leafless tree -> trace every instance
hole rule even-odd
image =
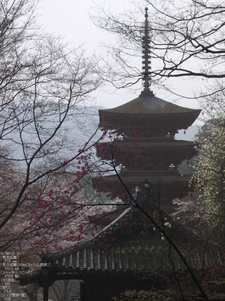
[[[107,61],[109,61],[107,73],[113,75],[109,79],[115,86],[120,87],[130,86],[140,81],[142,72],[141,67],[140,58],[142,54],[143,32],[144,21],[143,17],[145,13],[144,8],[148,6],[149,30],[151,45],[151,59],[154,66],[151,71],[150,75],[153,83],[165,85],[164,78],[193,77],[207,80],[207,86],[209,86],[209,81],[215,79],[221,79],[225,77],[224,68],[224,55],[225,51],[224,42],[224,30],[225,26],[224,21],[225,8],[222,2],[216,1],[193,0],[183,1],[154,1],[144,0],[137,3],[134,11],[127,11],[116,16],[100,7],[96,8],[92,17],[95,24],[103,29],[115,34],[120,37],[118,44],[110,45],[111,49],[110,55],[107,56]],[[113,58],[114,64],[109,58]],[[138,63],[136,63],[138,57]]]
[[[22,203],[28,199],[28,191],[49,183],[57,172],[65,173],[68,165],[86,149],[91,145],[90,140],[83,141],[83,146],[77,137],[70,137],[66,123],[69,119],[75,119],[79,111],[77,105],[83,103],[91,92],[98,88],[101,82],[96,59],[87,59],[83,50],[79,47],[74,50],[67,50],[58,39],[38,32],[34,25],[33,20],[35,1],[21,0],[13,0],[11,1],[0,1],[1,14],[0,19],[0,144],[0,153],[1,165],[10,164],[9,168],[5,169],[10,177],[13,178],[12,167],[17,163],[13,181],[17,182],[16,188],[11,195],[10,203],[7,208],[3,208],[4,214],[1,214],[0,230],[2,229],[14,215]],[[1,173],[2,189],[5,182]],[[72,156],[65,152],[70,148]],[[79,143],[80,153],[76,152]]]

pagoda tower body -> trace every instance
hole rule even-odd
[[[124,140],[100,144],[97,148],[97,155],[103,160],[111,160],[113,157],[115,166],[122,165],[120,176],[128,189],[131,190],[146,179],[152,183],[159,201],[161,207],[168,212],[173,211],[172,200],[177,197],[182,199],[190,190],[189,183],[190,177],[186,175],[181,175],[178,171],[178,165],[185,159],[190,160],[196,153],[193,142],[175,140],[173,136],[181,129],[187,129],[196,119],[201,111],[187,108],[176,105],[156,97],[150,89],[150,49],[149,45],[150,41],[148,31],[148,17],[146,8],[145,23],[145,35],[143,38],[143,56],[144,70],[143,74],[144,88],[139,97],[121,106],[111,109],[103,110],[99,110],[100,124],[101,128],[115,130],[119,135],[123,134]],[[125,202],[129,201],[127,192],[116,175],[102,177],[101,182],[97,181],[96,187],[98,191],[110,193],[112,199],[118,197]]]

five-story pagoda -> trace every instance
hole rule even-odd
[[[178,166],[183,160],[192,158],[196,153],[193,142],[174,139],[175,134],[181,129],[187,129],[196,119],[200,113],[200,110],[190,109],[176,105],[156,97],[150,89],[151,74],[150,69],[150,42],[147,9],[146,7],[145,22],[145,34],[143,38],[143,74],[144,88],[139,97],[121,106],[111,109],[99,110],[100,122],[100,128],[116,130],[117,134],[121,134],[125,137],[120,142],[100,144],[97,148],[97,154],[103,160],[110,160],[113,155],[115,165],[123,165],[119,175],[129,190],[135,187],[146,179],[152,183],[157,193],[158,199],[162,208],[170,212],[173,211],[172,200],[177,197],[182,198],[190,191],[189,184],[189,176],[180,174],[177,169]],[[117,176],[104,176],[101,180],[96,182],[96,187],[98,191],[109,192],[112,198],[119,197],[125,202],[128,198],[127,193]]]

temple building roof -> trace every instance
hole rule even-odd
[[[59,279],[81,279],[86,275],[99,275],[137,273],[143,273],[151,274],[155,271],[161,272],[171,270],[171,260],[173,260],[174,268],[181,271],[187,270],[181,259],[178,255],[163,238],[162,234],[157,230],[152,223],[135,204],[131,201],[128,208],[124,211],[112,222],[94,237],[88,241],[77,246],[77,248],[73,248],[54,254],[46,254],[42,257],[43,261],[47,263],[47,268],[41,268],[30,273],[21,274],[20,281],[22,285],[36,281],[42,286],[46,277],[52,277],[52,280]],[[208,243],[207,248],[203,247],[201,239],[182,225],[159,207],[154,192],[150,183],[146,181],[140,184],[137,196],[133,194],[143,210],[150,216],[154,218],[159,217],[158,226],[166,228],[165,232],[170,239],[177,245],[188,262],[193,269],[201,269],[205,266],[210,267],[216,264],[217,257],[222,265],[222,257],[218,246],[211,242]]]

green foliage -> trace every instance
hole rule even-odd
[[[157,290],[153,288],[152,289],[147,291],[145,290],[138,291],[134,290],[127,290],[125,293],[121,294],[119,298],[118,297],[114,297],[110,300],[115,301],[131,301],[129,300],[136,301],[142,301],[140,300],[147,301],[167,301],[172,300],[170,296],[172,295],[172,292],[169,290]]]

